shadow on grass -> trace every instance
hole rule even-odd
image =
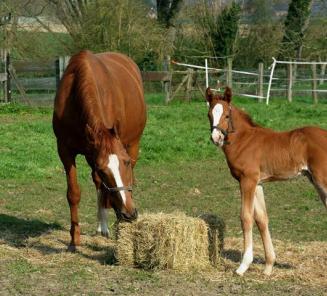
[[[95,260],[99,262],[100,264],[105,265],[115,265],[118,263],[115,254],[115,247],[111,245],[101,247],[92,245],[93,244],[86,244],[86,248],[87,247],[91,249],[96,253],[91,255],[81,253],[82,256],[91,260]]]
[[[0,239],[6,241],[10,245],[16,247],[25,247],[27,239],[33,237],[37,237],[41,235],[50,231],[63,229],[60,225],[56,223],[46,223],[40,220],[34,219],[28,220],[30,219],[24,219],[11,216],[4,214],[0,214]]]
[[[230,260],[236,263],[240,263],[242,258],[242,256],[241,252],[236,250],[229,249],[227,250],[223,250],[222,255],[223,258]],[[296,268],[292,265],[287,263],[282,263],[276,262],[274,265],[274,267],[281,269],[292,269]],[[253,262],[255,264],[265,264],[265,260],[263,258],[255,256]]]

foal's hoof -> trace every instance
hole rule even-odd
[[[75,253],[77,250],[76,246],[74,245],[69,245],[67,249],[67,252]]]

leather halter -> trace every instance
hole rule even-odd
[[[218,126],[212,126],[211,128],[211,132],[215,129],[221,131],[225,138],[226,136],[226,139],[229,133],[234,133],[235,131],[233,122],[232,113],[232,107],[233,106],[229,105],[228,126],[227,130],[226,130],[222,128],[217,125]],[[229,143],[227,142],[226,142],[227,144]]]
[[[103,181],[102,184],[107,191],[110,192],[128,191],[132,192],[131,191],[133,190],[131,185],[127,186],[115,187],[111,187],[107,186]]]

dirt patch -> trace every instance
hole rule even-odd
[[[70,295],[74,294],[93,295],[205,295],[252,295],[256,293],[268,295],[327,295],[327,278],[326,274],[327,258],[327,242],[294,243],[278,241],[274,241],[277,258],[277,262],[272,275],[268,277],[263,275],[264,263],[264,253],[259,238],[255,238],[256,243],[254,247],[255,261],[243,278],[234,274],[241,260],[242,238],[226,238],[224,252],[216,268],[211,267],[202,272],[178,272],[169,270],[151,272],[136,268],[120,267],[113,259],[115,241],[101,237],[85,235],[81,236],[82,245],[75,254],[66,252],[70,239],[69,230],[56,230],[37,237],[28,238],[24,247],[14,247],[9,245],[4,241],[0,241],[0,275],[5,275],[0,280],[5,292],[33,294]]]

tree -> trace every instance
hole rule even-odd
[[[167,28],[174,26],[173,21],[173,20],[179,11],[180,11],[183,0],[157,0],[157,12],[158,20],[161,24]]]
[[[92,1],[84,0],[49,0],[56,10],[56,14],[71,36],[74,41],[75,46],[75,50],[84,49],[89,49],[96,52],[105,51],[118,51],[126,54],[130,56],[141,65],[143,60],[148,58],[155,59],[154,62],[161,58],[163,50],[165,49],[162,36],[162,30],[157,23],[157,21],[148,17],[149,8],[144,4],[143,0],[96,0]]]
[[[165,55],[169,55],[172,54],[175,48],[176,34],[177,31],[175,22],[174,21],[182,6],[183,0],[156,0],[157,8],[157,19],[159,24],[166,30],[165,35],[166,37],[165,42],[166,46]]]
[[[212,54],[218,57],[224,57],[233,55],[235,47],[235,43],[238,35],[239,23],[241,15],[241,6],[234,1],[233,1],[231,5],[224,7],[221,13],[217,7],[213,7],[206,1],[203,2],[204,8],[203,13],[199,18],[200,24],[202,27],[205,39],[211,48]]]
[[[304,36],[309,23],[309,19],[313,0],[292,0],[290,4],[288,9],[288,13],[285,22],[285,27],[284,36],[281,43],[280,54],[279,58],[292,58],[296,57],[297,59],[301,58]]]

